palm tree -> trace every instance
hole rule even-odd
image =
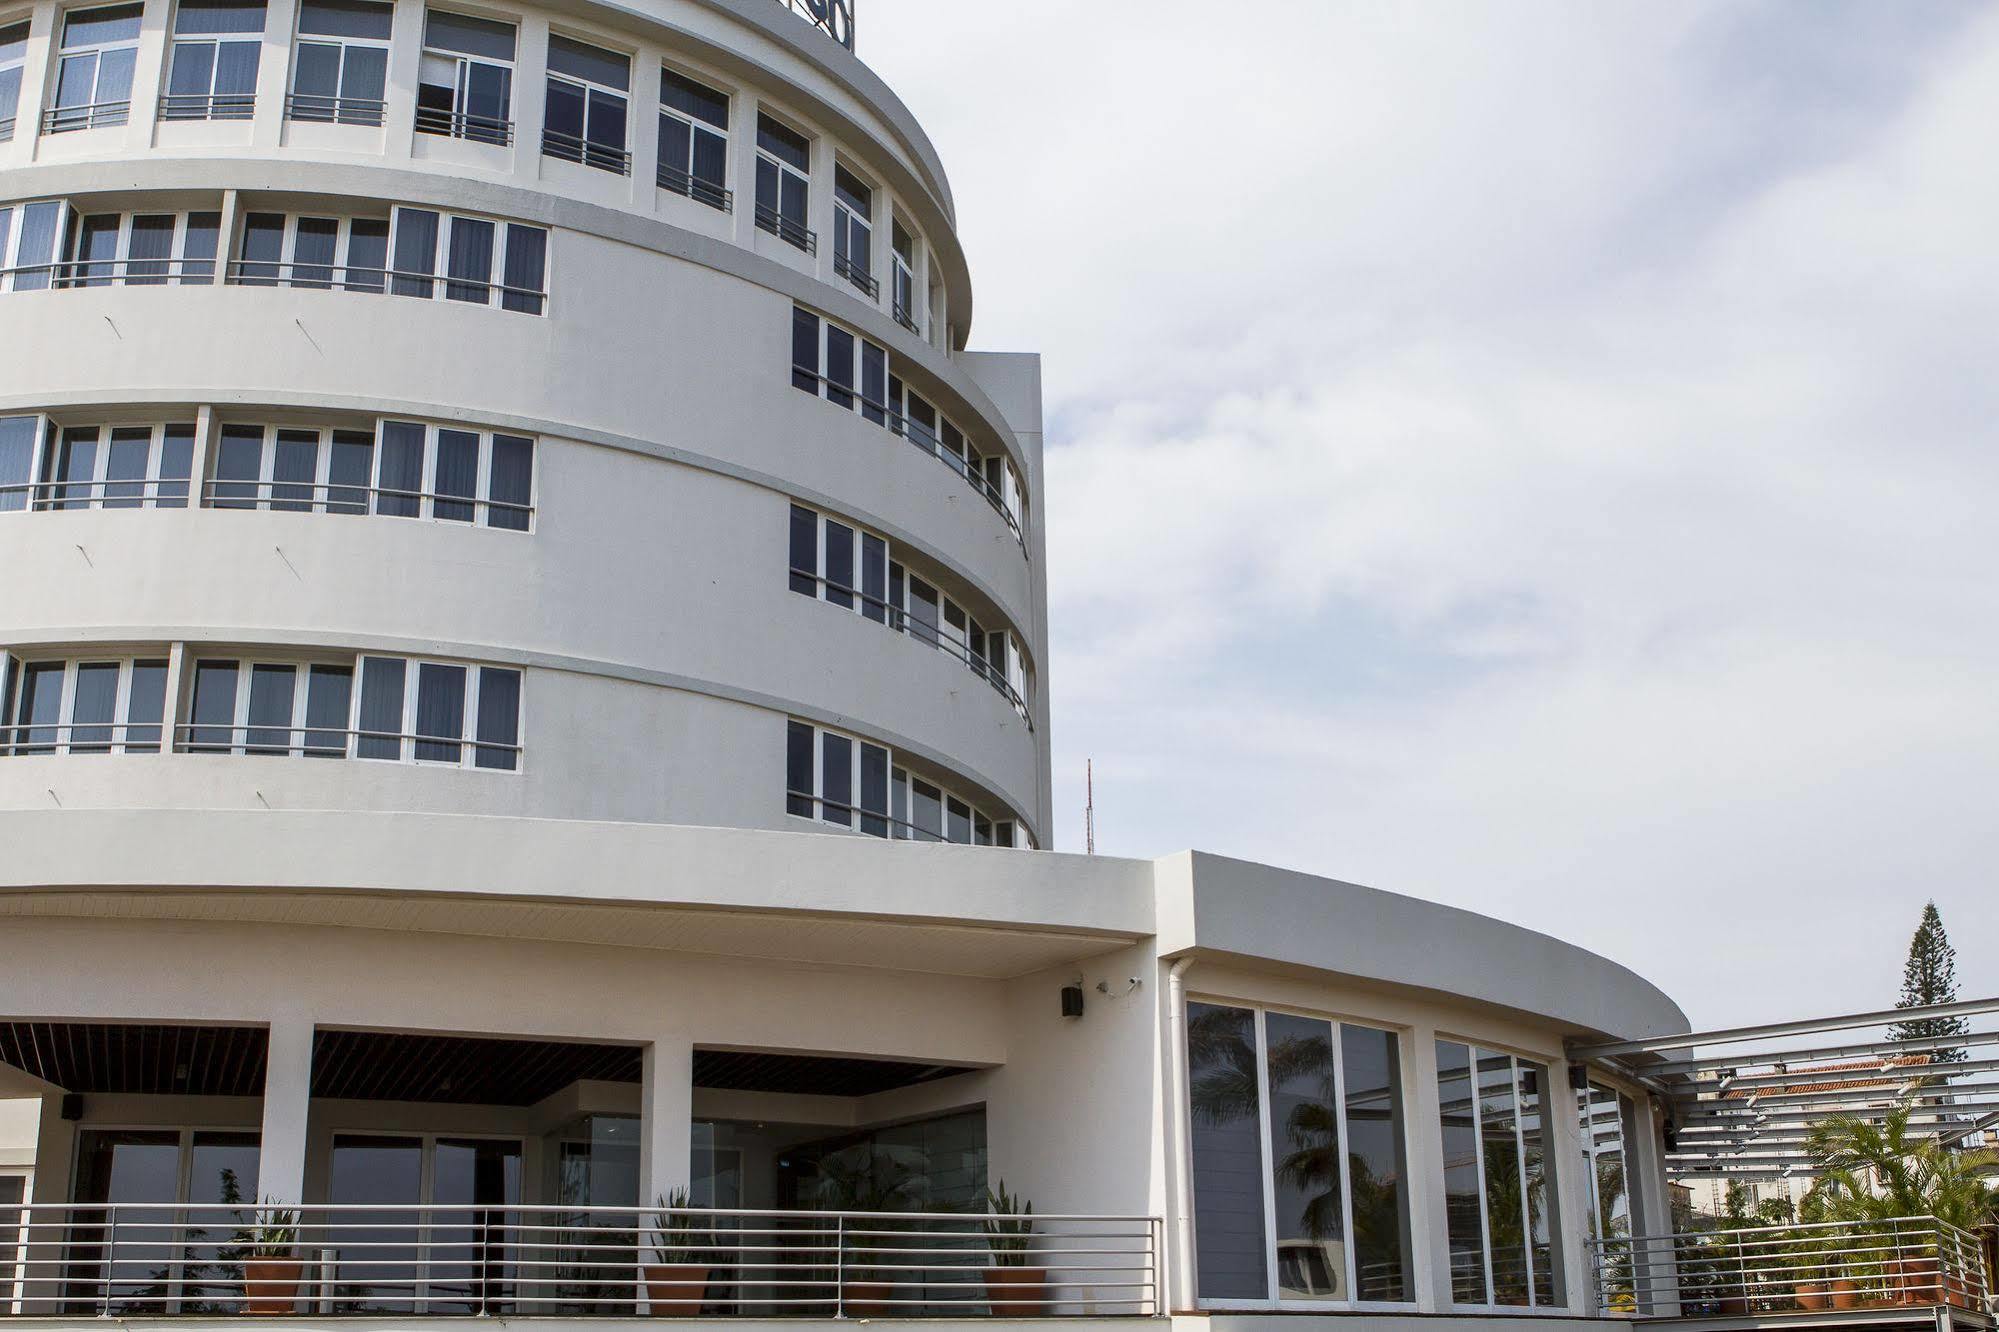
[[[1967,1229],[1978,1226],[1999,1211],[1999,1195],[1968,1171],[1963,1155],[1928,1139],[1912,1140],[1909,1132],[1910,1106],[1893,1108],[1879,1124],[1850,1116],[1833,1116],[1813,1126],[1804,1145],[1821,1174],[1804,1202],[1811,1219],[1835,1221],[1875,1221],[1914,1216],[1932,1216],[1947,1224]]]

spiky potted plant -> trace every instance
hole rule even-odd
[[[988,1212],[983,1224],[992,1263],[984,1272],[990,1315],[997,1317],[1025,1317],[1049,1313],[1047,1268],[1029,1265],[1029,1258],[1035,1251],[1032,1201],[1009,1192],[1003,1179],[995,1189],[988,1189]]]
[[[705,1301],[712,1259],[712,1227],[707,1220],[687,1211],[693,1205],[688,1189],[679,1188],[658,1197],[646,1239],[655,1260],[643,1266],[648,1303],[653,1316],[689,1316],[699,1314]]]
[[[305,1263],[298,1253],[298,1210],[277,1205],[277,1199],[266,1197],[254,1225],[238,1231],[234,1241],[242,1248],[246,1313],[264,1316],[285,1315],[294,1312]]]

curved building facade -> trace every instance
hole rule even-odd
[[[0,720],[0,1319],[548,1316],[1255,1318],[1276,1314],[1608,1316],[1590,1246],[1668,1222],[1658,1111],[1645,1087],[1567,1058],[1568,1045],[1686,1030],[1671,1000],[1605,960],[1507,924],[1350,885],[1193,854],[1149,862],[1052,854],[1039,364],[967,347],[974,297],[942,165],[910,113],[853,54],[845,0],[151,0],[103,5],[38,0],[0,17]]]

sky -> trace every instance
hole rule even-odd
[[[1043,354],[1056,847],[1081,850],[1085,761],[1094,761],[1099,852],[1150,857],[1194,846],[1459,905],[1561,936],[1638,969],[1678,999],[1698,1028],[1888,1006],[1924,899],[1935,898],[1956,946],[1963,997],[1999,994],[1999,444],[1999,170],[1999,6],[1929,0],[1689,3],[1006,0],[863,0],[857,47],[930,132],[950,175],[976,291],[972,346]]]

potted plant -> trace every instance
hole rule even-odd
[[[997,1189],[988,1190],[988,1214],[983,1223],[993,1264],[984,1273],[990,1315],[997,1317],[1024,1317],[1050,1313],[1046,1267],[1027,1265],[1034,1248],[1033,1203],[1010,1193],[1002,1179]]]
[[[820,1161],[819,1199],[828,1209],[841,1212],[888,1213],[905,1206],[918,1178],[907,1166],[873,1147],[835,1153]],[[892,1306],[887,1302],[901,1297],[897,1285],[865,1257],[886,1246],[885,1236],[855,1233],[847,1240],[851,1251],[842,1255],[840,1282],[840,1309],[846,1316],[870,1318],[911,1310],[906,1306]]]
[[[706,1220],[687,1214],[692,1204],[688,1189],[680,1188],[658,1197],[647,1238],[655,1260],[643,1267],[649,1309],[653,1316],[687,1316],[699,1314],[705,1301],[710,1270],[712,1228]]]
[[[254,1226],[238,1231],[234,1239],[244,1252],[243,1263],[246,1312],[252,1315],[283,1315],[293,1313],[305,1263],[298,1255],[298,1214],[296,1209],[278,1206],[275,1198],[266,1197]]]

